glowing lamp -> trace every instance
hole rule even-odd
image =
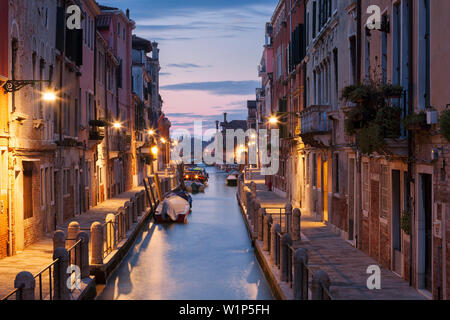
[[[54,92],[52,91],[48,91],[43,94],[43,99],[44,101],[53,102],[56,100],[56,96]]]
[[[275,124],[279,123],[278,122],[278,120],[275,116],[271,116],[269,119],[269,123],[274,125]]]

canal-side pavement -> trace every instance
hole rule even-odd
[[[53,261],[53,245],[52,234],[48,234],[39,241],[29,246],[24,250],[14,255],[0,260],[0,297],[2,297],[14,289],[14,280],[17,274],[22,271],[26,271],[30,272],[34,275],[41,271],[45,267]],[[114,213],[136,194],[144,190],[144,187],[138,187],[107,200],[83,214],[75,217],[67,221],[59,230],[63,230],[67,233],[67,228],[70,222],[76,221],[80,224],[80,228],[85,232],[90,234],[89,228],[94,221],[104,222],[107,214]],[[131,235],[136,234],[142,223],[137,222],[129,232]],[[113,259],[118,250],[114,250],[105,260],[106,262]],[[134,240],[132,237],[128,237],[126,243],[120,244],[123,245]],[[76,298],[79,296],[83,297],[79,292]],[[140,217],[140,222],[145,217]]]
[[[310,217],[303,210],[301,220],[301,240],[293,242],[293,248],[306,248],[308,252],[308,265],[314,272],[319,269],[325,271],[329,276],[331,281],[330,290],[334,298],[338,300],[424,300],[425,298],[397,275],[388,269],[381,268],[381,290],[368,290],[366,283],[370,274],[365,273],[370,265],[378,265],[376,261],[360,250],[353,247],[346,241],[334,233],[329,226]],[[277,298],[289,300],[293,298],[293,292],[288,283],[281,281],[281,274],[279,269],[271,264],[269,254],[262,250],[262,241],[254,239],[255,253]],[[263,208],[272,207],[283,208],[288,200],[271,191],[268,191],[261,176],[254,173],[252,179],[245,179],[248,184],[252,181],[256,183],[256,195]],[[253,232],[247,216],[245,207],[240,204],[249,234],[253,239]],[[308,281],[312,281],[312,273],[310,273]]]

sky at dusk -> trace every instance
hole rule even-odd
[[[203,120],[204,129],[215,127],[215,120],[223,120],[223,112],[228,112],[228,119],[247,119],[246,100],[255,100],[255,88],[260,87],[257,69],[262,53],[264,41],[264,28],[279,0],[99,0],[100,4],[117,7],[123,10],[130,9],[130,16],[137,23],[135,33],[139,36],[159,43],[161,67],[161,94],[164,101],[163,110],[172,122],[172,130],[179,128],[192,129],[194,120]]]

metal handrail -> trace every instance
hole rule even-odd
[[[273,218],[275,218],[279,219],[279,222],[280,226],[281,226],[284,219],[283,219],[285,212],[285,208],[281,207],[262,207],[266,210],[266,214],[270,214]],[[269,212],[271,211],[277,211],[275,212]]]
[[[43,300],[43,296],[42,279],[42,275],[45,271],[49,270],[49,300],[53,300],[52,285],[52,268],[55,264],[59,262],[59,258],[57,258],[48,265],[42,269],[39,273],[34,276],[34,279],[39,278],[39,300]]]
[[[9,299],[9,298],[15,294],[20,291],[20,295],[22,295],[22,291],[21,290],[23,289],[24,285],[20,286],[20,287],[13,290],[9,293],[3,297],[1,299],[0,297],[0,301],[5,301]],[[21,300],[20,298],[19,300]]]
[[[112,253],[116,244],[115,235],[116,227],[114,222],[112,221],[108,221],[103,224],[102,223],[103,233],[103,258],[105,258],[111,253]]]

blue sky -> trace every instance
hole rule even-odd
[[[164,101],[163,109],[172,122],[174,128],[191,128],[194,120],[204,120],[204,127],[214,127],[214,120],[221,120],[223,111],[229,113],[228,119],[246,119],[246,100],[255,99],[255,88],[259,86],[259,79],[257,75],[257,66],[261,58],[264,41],[264,31],[265,23],[270,20],[273,11],[277,4],[278,0],[135,0],[102,0],[98,3],[117,7],[124,10],[129,8],[131,17],[136,23],[137,27],[135,31],[137,35],[159,43],[161,66],[161,94]]]

